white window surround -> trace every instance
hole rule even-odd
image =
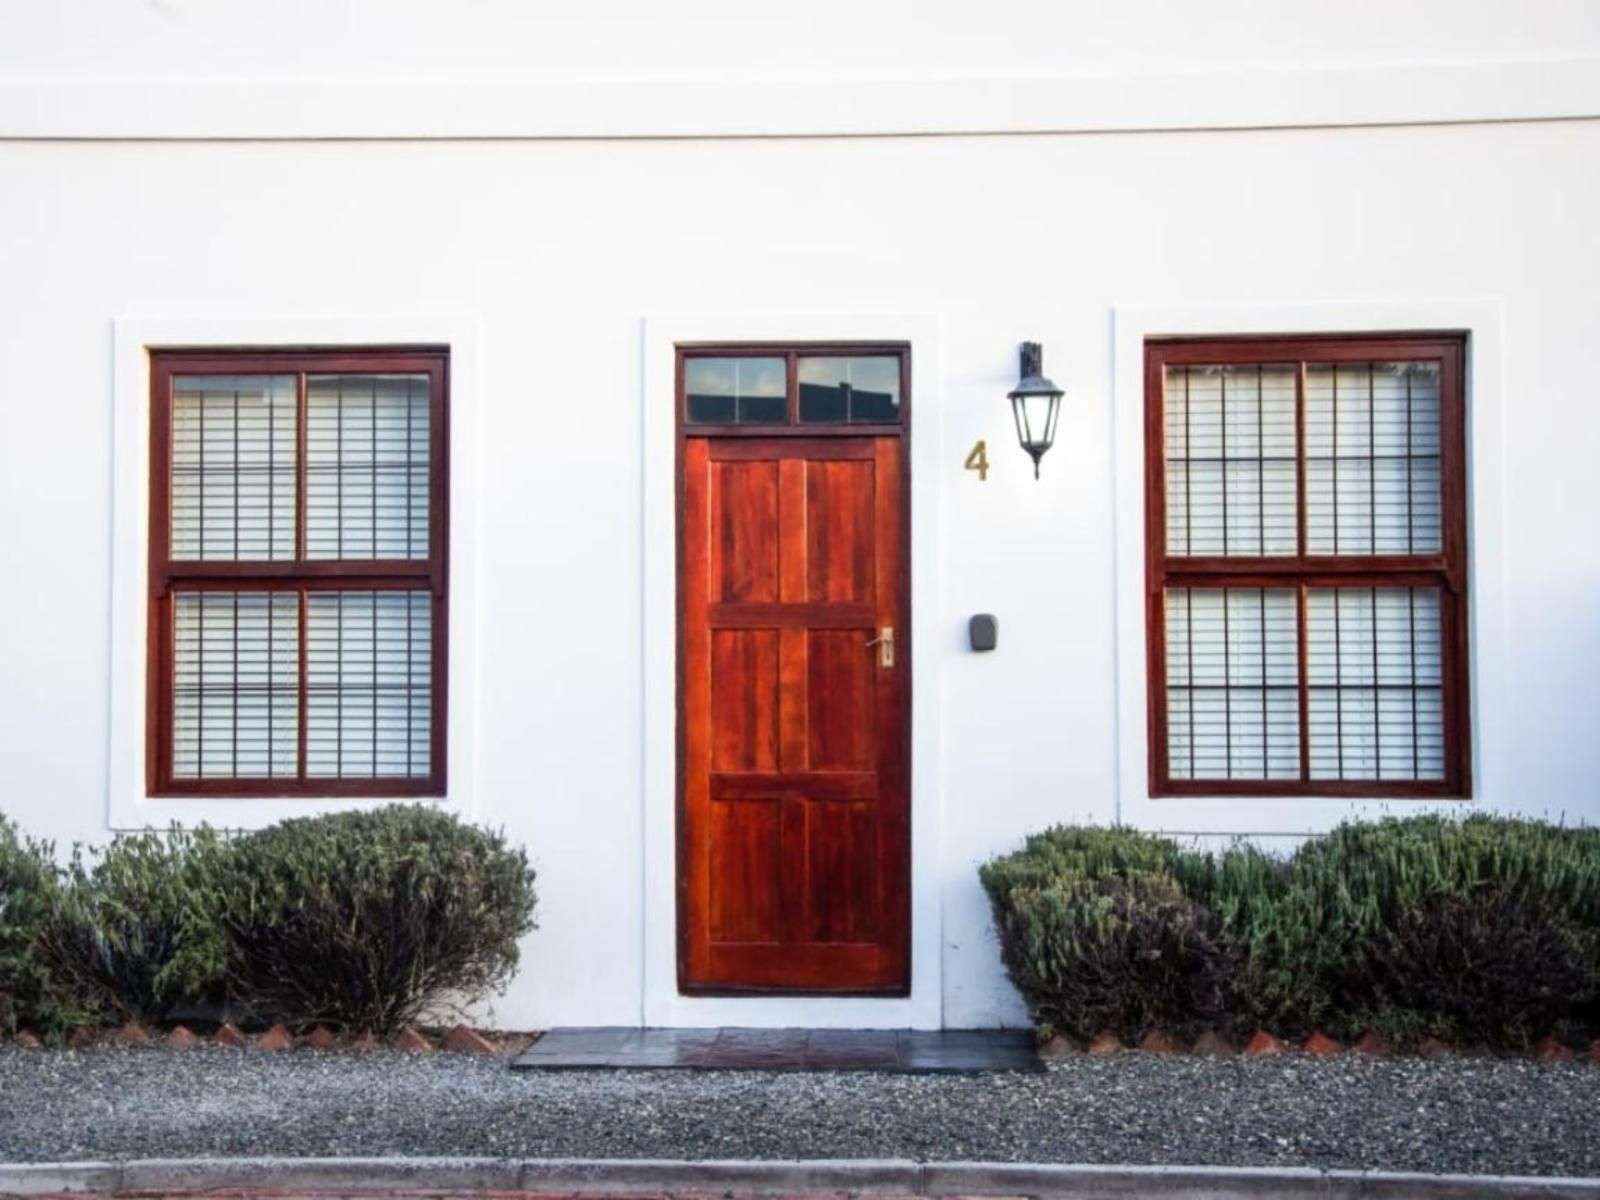
[[[1113,430],[1116,579],[1118,821],[1138,828],[1196,835],[1301,835],[1324,832],[1342,820],[1434,810],[1464,812],[1492,800],[1497,808],[1508,807],[1501,756],[1512,698],[1506,657],[1502,493],[1504,442],[1501,301],[1489,299],[1400,302],[1189,307],[1117,306],[1114,310]],[[1334,797],[1149,797],[1148,778],[1145,540],[1144,351],[1146,339],[1159,337],[1465,330],[1468,334],[1466,382],[1468,499],[1469,644],[1473,799],[1468,801],[1358,800]]]
[[[794,1026],[848,1028],[939,1028],[942,1024],[941,917],[941,760],[939,714],[940,645],[944,622],[940,599],[939,514],[941,324],[936,315],[746,315],[662,315],[645,318],[643,333],[643,543],[644,547],[643,722],[645,731],[643,797],[643,990],[640,1021],[643,1026]],[[912,809],[911,992],[906,998],[734,997],[682,996],[677,989],[676,726],[676,531],[675,346],[690,342],[902,341],[911,343],[911,499],[912,713],[911,746]]]
[[[450,347],[450,485],[448,797],[434,802],[464,816],[472,815],[475,754],[476,483],[479,328],[476,319],[453,316],[401,316],[378,318],[121,318],[114,321],[113,408],[113,517],[107,825],[112,830],[206,823],[233,829],[257,828],[285,818],[389,804],[383,797],[150,797],[146,787],[146,657],[150,411],[150,348],[231,347],[442,345]]]

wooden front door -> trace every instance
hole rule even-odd
[[[825,437],[797,429],[789,436],[690,436],[682,439],[679,952],[680,987],[687,992],[809,992],[906,994],[909,984],[908,625],[903,431],[862,437],[846,426]]]

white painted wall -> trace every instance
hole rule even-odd
[[[478,460],[454,481],[477,499],[473,793],[461,803],[531,847],[541,873],[541,926],[495,1019],[507,1026],[640,1021],[661,898],[646,889],[652,784],[645,566],[660,515],[645,511],[653,379],[646,321],[670,313],[792,323],[795,314],[911,314],[937,328],[937,355],[919,357],[915,437],[938,443],[912,519],[936,527],[938,575],[916,615],[919,663],[936,663],[932,812],[915,868],[930,900],[918,944],[939,950],[915,1011],[954,1027],[1021,1019],[1001,973],[973,867],[1047,822],[1111,820],[1127,795],[1118,644],[1117,529],[1140,519],[1119,496],[1117,426],[1130,402],[1114,334],[1130,312],[1216,313],[1215,333],[1366,312],[1452,326],[1481,319],[1495,348],[1494,421],[1474,428],[1473,457],[1494,463],[1498,551],[1475,567],[1499,608],[1473,649],[1503,666],[1492,694],[1478,694],[1479,744],[1497,755],[1476,806],[1600,819],[1600,554],[1592,348],[1600,320],[1600,120],[1407,126],[1409,68],[1466,63],[1456,82],[1480,115],[1527,115],[1475,61],[1521,59],[1536,74],[1600,52],[1600,18],[1589,3],[1340,6],[1251,3],[1011,6],[852,6],[849,38],[826,3],[755,25],[744,6],[689,4],[670,28],[646,6],[586,5],[519,18],[508,5],[400,4],[380,26],[367,5],[319,6],[314,40],[309,6],[170,2],[6,7],[0,56],[0,517],[9,580],[0,590],[0,756],[9,770],[0,810],[58,841],[104,839],[111,807],[113,588],[114,323],[243,327],[415,325],[444,314],[472,325]],[[421,141],[61,141],[160,111],[168,80],[375,80],[411,122],[423,107],[408,77],[744,76],[783,75],[912,77],[1163,71],[1164,131],[986,137]],[[1334,72],[1376,70],[1387,127],[1182,131],[1184,91],[1171,72],[1278,69],[1287,55]],[[1005,397],[1023,338],[1044,341],[1047,371],[1068,390],[1060,434],[1037,484],[1012,435]],[[1278,801],[1261,827],[1286,836],[1322,827],[1342,813],[1309,801]],[[1167,802],[1123,814],[1169,828],[1231,829],[1236,818]],[[1001,650],[977,657],[962,649],[967,615],[1000,614]],[[828,113],[829,129],[910,119],[878,90],[867,109]],[[981,436],[996,468],[982,485],[960,463]],[[627,86],[615,119],[645,122],[648,91]],[[1582,85],[1544,115],[1600,114]],[[254,113],[255,131],[290,128],[275,108]],[[807,80],[785,122],[829,89]]]
[[[1565,58],[1600,54],[1600,33],[1590,0],[1524,0],[1513,8],[1486,0],[1350,0],[1334,5],[1301,0],[1214,0],[1184,5],[1161,0],[992,0],[979,6],[962,0],[818,0],[802,5],[753,5],[736,0],[679,0],[667,6],[632,0],[554,0],[532,5],[511,0],[281,0],[265,7],[250,0],[57,0],[47,5],[5,0],[6,37],[0,40],[0,75],[28,79],[216,80],[220,79],[569,78],[856,78],[1174,71]]]

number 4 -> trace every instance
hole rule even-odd
[[[980,439],[974,445],[964,462],[964,469],[978,472],[980,482],[986,481],[989,467],[985,440]]]

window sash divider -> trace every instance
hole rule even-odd
[[[306,562],[308,475],[308,432],[307,371],[296,372],[296,385],[295,514],[295,542],[294,565],[298,566]]]
[[[1162,570],[1167,575],[1203,576],[1210,575],[1233,577],[1248,575],[1291,577],[1310,574],[1325,576],[1389,576],[1408,573],[1429,573],[1442,577],[1448,573],[1449,563],[1442,553],[1412,556],[1386,555],[1343,556],[1317,555],[1299,557],[1281,556],[1193,556],[1170,556],[1162,559]]]
[[[1298,558],[1303,561],[1307,558],[1308,544],[1308,525],[1306,441],[1306,420],[1307,364],[1301,361],[1295,374],[1296,544]]]
[[[1308,588],[1304,583],[1296,586],[1296,619],[1299,756],[1299,775],[1301,784],[1311,783],[1311,747],[1308,627]]]
[[[245,585],[254,582],[268,587],[275,582],[314,580],[321,586],[376,586],[382,581],[403,581],[393,585],[413,587],[431,580],[437,573],[435,565],[427,560],[319,560],[300,562],[280,561],[193,561],[168,563],[153,582],[177,586],[213,582]]]
[[[1248,571],[1233,573],[1176,570],[1166,571],[1154,590],[1157,595],[1168,588],[1279,588],[1302,587],[1329,588],[1414,587],[1447,587],[1448,573],[1442,570],[1356,571],[1329,572],[1315,569],[1287,572],[1268,572]]]

